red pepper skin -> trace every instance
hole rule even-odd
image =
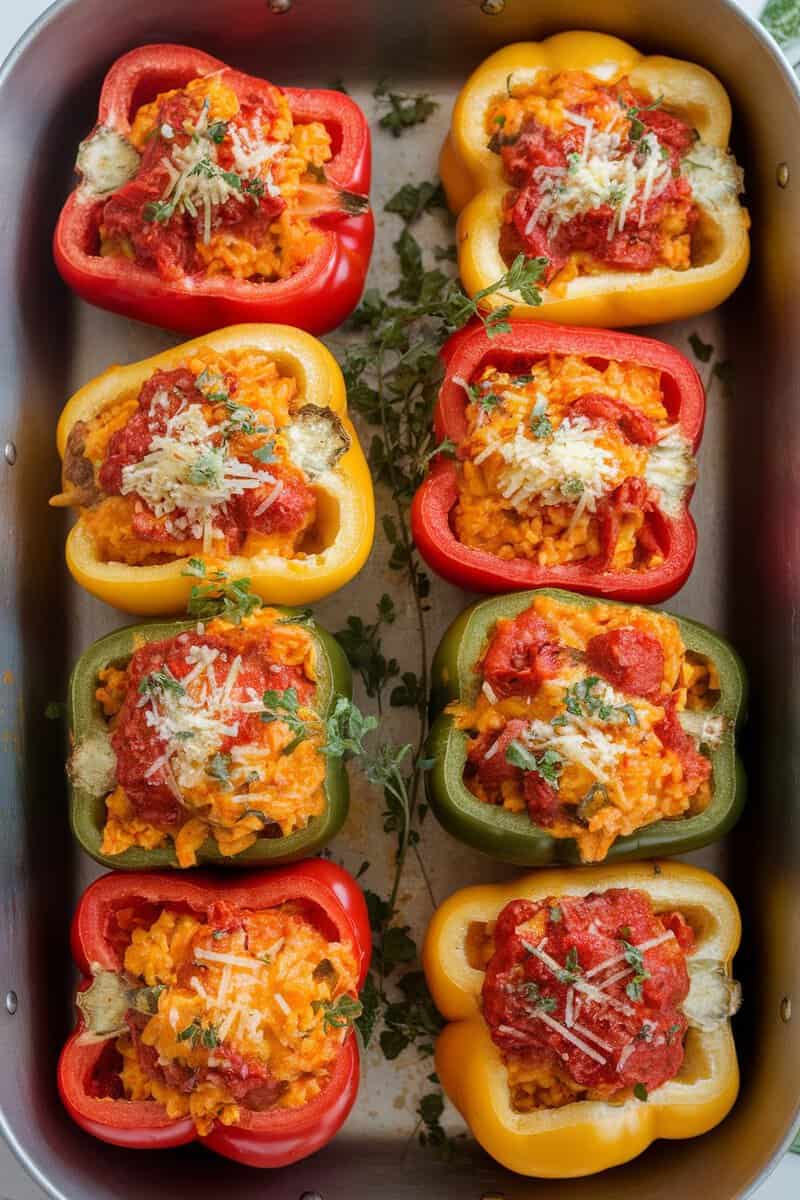
[[[199,280],[195,277],[171,282],[162,281],[156,272],[123,259],[91,253],[96,235],[96,212],[107,196],[88,203],[74,190],[64,205],[54,233],[53,250],[56,265],[64,281],[86,301],[116,313],[193,336],[236,323],[280,322],[320,335],[337,326],[352,312],[361,297],[374,239],[374,221],[371,211],[350,218],[334,212],[315,222],[327,236],[304,265],[287,279],[259,285],[225,275]],[[126,136],[135,110],[161,92],[185,85],[190,79],[216,71],[224,71],[224,77],[257,90],[263,86],[261,80],[241,74],[204,52],[179,45],[161,44],[139,47],[116,60],[106,76],[100,96],[97,124],[111,127]],[[362,111],[348,96],[334,91],[283,88],[295,122],[322,121],[332,134],[334,154],[325,170],[331,181],[349,190],[366,195],[370,186],[371,148],[369,128]]]
[[[663,563],[649,571],[599,571],[596,560],[544,567],[525,559],[501,560],[490,553],[462,545],[451,527],[450,516],[458,497],[456,461],[438,454],[414,498],[411,512],[412,534],[419,551],[430,567],[445,579],[467,590],[492,593],[539,587],[564,587],[581,593],[637,603],[659,603],[675,593],[686,581],[694,562],[697,538],[695,524],[688,510],[691,488],[686,494],[686,506],[677,518],[658,512],[654,515],[669,547]],[[474,322],[452,336],[442,349],[445,373],[433,419],[437,443],[448,437],[458,447],[467,435],[466,394],[454,376],[469,380],[488,363],[523,372],[533,358],[553,353],[574,354],[604,360],[629,361],[663,371],[668,411],[697,453],[702,435],[705,413],[704,389],[696,370],[680,352],[661,342],[624,333],[516,320],[510,332],[489,338],[482,325]]]
[[[83,1021],[79,1014],[78,1025],[61,1052],[57,1075],[60,1096],[69,1114],[83,1129],[108,1143],[129,1148],[162,1149],[198,1140],[221,1155],[255,1167],[280,1167],[304,1158],[328,1143],[342,1125],[356,1098],[359,1082],[359,1056],[354,1032],[349,1034],[332,1069],[330,1081],[319,1096],[300,1108],[261,1113],[243,1112],[238,1126],[216,1125],[206,1137],[198,1137],[191,1117],[169,1118],[158,1102],[104,1099],[90,1095],[90,1080],[107,1043],[82,1043]],[[179,905],[204,916],[220,899],[235,907],[265,908],[290,900],[311,901],[330,924],[332,935],[350,945],[359,965],[358,988],[362,987],[370,962],[371,936],[365,901],[360,888],[347,872],[327,860],[311,859],[291,866],[230,879],[196,871],[189,880],[166,873],[110,873],[97,880],[83,894],[73,920],[71,934],[72,954],[83,977],[79,990],[89,986],[92,965],[116,971],[121,966],[121,949],[110,940],[109,914],[121,907]]]

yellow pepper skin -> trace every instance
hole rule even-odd
[[[594,73],[606,86],[627,75],[634,89],[655,99],[663,95],[665,108],[686,119],[711,146],[727,149],[731,123],[731,106],[725,89],[715,76],[698,65],[662,56],[641,56],[632,46],[614,37],[590,32],[567,32],[538,43],[515,43],[493,54],[474,71],[456,100],[449,132],[440,157],[440,172],[450,209],[459,216],[457,230],[459,270],[464,287],[471,296],[496,281],[507,269],[498,247],[503,198],[510,185],[503,178],[501,157],[489,149],[484,117],[490,100],[512,86],[530,83],[539,69],[554,71],[576,69]],[[576,277],[554,293],[545,289],[540,306],[526,305],[518,293],[496,294],[481,302],[484,307],[497,307],[513,300],[513,317],[606,327],[652,324],[694,316],[718,305],[740,284],[749,260],[749,217],[742,205],[730,204],[709,216],[702,263],[681,271],[660,267],[643,273],[612,271]]]
[[[223,568],[231,578],[248,577],[253,590],[266,602],[300,606],[320,599],[342,587],[361,569],[369,554],[374,536],[374,500],[371,476],[355,430],[347,416],[346,390],[340,368],[326,347],[310,334],[286,325],[246,324],[225,328],[127,366],[112,366],[73,395],[62,412],[57,429],[57,447],[63,460],[70,431],[78,420],[88,420],[120,394],[138,391],[147,378],[159,369],[172,370],[203,345],[221,353],[251,347],[265,352],[296,377],[301,402],[330,407],[339,417],[350,438],[350,447],[332,470],[315,480],[323,548],[318,553],[291,560],[265,553],[252,556],[208,557],[209,569]],[[65,561],[75,580],[89,592],[124,612],[147,616],[165,616],[184,612],[195,578],[183,575],[188,559],[184,558],[148,567],[100,561],[80,516],[67,537]]]
[[[541,870],[504,883],[469,887],[455,893],[439,907],[428,928],[423,953],[425,976],[437,1007],[448,1022],[436,1043],[436,1069],[443,1087],[483,1148],[503,1166],[525,1176],[568,1178],[592,1174],[633,1159],[657,1138],[687,1138],[707,1132],[727,1115],[737,1096],[739,1079],[736,1055],[729,1020],[712,1031],[690,1030],[694,1045],[677,1077],[651,1093],[646,1103],[633,1098],[621,1104],[582,1100],[559,1108],[520,1113],[511,1109],[506,1070],[478,1007],[484,974],[470,965],[465,951],[470,922],[493,922],[507,903],[516,898],[536,900],[551,895],[581,895],[611,887],[638,888],[648,895],[657,909],[682,909],[690,913],[697,940],[692,957],[719,961],[728,973],[740,940],[741,924],[736,902],[722,883],[704,870],[667,861],[561,870]]]

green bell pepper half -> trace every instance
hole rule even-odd
[[[109,666],[125,666],[136,648],[144,643],[169,639],[196,628],[197,620],[137,624],[112,632],[93,643],[79,658],[70,677],[67,705],[72,752],[96,738],[108,741],[108,726],[95,695],[99,670]],[[338,832],[346,819],[349,801],[349,786],[346,766],[341,758],[328,756],[324,787],[326,803],[323,815],[313,818],[306,828],[279,838],[258,838],[255,843],[235,856],[223,856],[213,839],[209,837],[197,851],[198,865],[258,868],[292,862],[318,853]],[[105,855],[101,848],[108,790],[93,791],[70,780],[70,819],[73,833],[87,854],[102,865],[119,870],[179,869],[173,845],[150,849],[132,847],[117,855]],[[352,677],[348,661],[336,640],[310,618],[303,618],[300,611],[274,604],[276,611],[298,620],[311,632],[316,646],[317,687],[314,706],[324,720],[331,712],[338,696],[352,697]]]
[[[560,590],[546,588],[488,598],[467,608],[448,628],[435,654],[432,667],[431,712],[432,725],[425,754],[434,763],[426,778],[429,802],[440,823],[455,838],[496,859],[519,866],[539,866],[581,863],[575,839],[555,838],[531,822],[528,812],[514,813],[481,801],[470,792],[463,779],[468,739],[443,709],[453,700],[473,701],[478,691],[479,679],[476,669],[499,618],[514,618],[530,606],[536,596],[546,596],[588,609],[600,603],[613,603]],[[739,656],[724,638],[697,622],[668,613],[678,625],[686,648],[713,661],[720,679],[720,698],[707,716],[723,715],[727,720],[721,740],[709,753],[713,769],[711,802],[704,812],[691,816],[654,822],[630,835],[618,838],[609,850],[606,862],[683,854],[720,839],[738,821],[745,798],[745,776],[735,748],[735,732],[742,718],[746,697],[746,674]]]

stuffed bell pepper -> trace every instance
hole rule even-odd
[[[71,825],[82,847],[99,862],[116,868],[143,869],[210,862],[242,867],[289,861],[315,853],[335,835],[347,816],[348,786],[341,739],[335,733],[349,722],[351,675],[345,656],[334,639],[304,614],[264,607],[236,619],[149,624],[121,629],[101,638],[81,656],[72,674],[68,703],[72,748],[68,769],[71,788]]]
[[[602,326],[657,323],[698,314],[719,305],[741,281],[749,259],[748,216],[738,197],[744,188],[742,172],[728,148],[732,110],[724,87],[711,73],[698,65],[662,56],[642,56],[629,44],[603,34],[571,31],[539,42],[513,44],[493,54],[473,73],[458,97],[439,167],[450,207],[458,214],[459,273],[470,296],[498,279],[518,255],[539,262],[542,291],[539,308],[520,293],[494,294],[484,302],[495,306],[512,302],[515,315]]]
[[[648,863],[620,867],[538,872],[506,883],[465,888],[451,896],[435,913],[425,940],[424,967],[433,1000],[448,1023],[436,1043],[436,1070],[444,1088],[483,1148],[504,1166],[523,1175],[564,1178],[588,1175],[632,1159],[657,1138],[683,1139],[706,1132],[726,1117],[738,1093],[738,1067],[729,1018],[737,1009],[741,994],[730,973],[741,930],[737,905],[727,889],[709,873],[682,864]]]
[[[737,655],[726,641],[698,623],[654,610],[593,600],[566,592],[547,589],[484,600],[463,612],[445,635],[434,658],[432,708],[435,717],[427,750],[435,764],[428,776],[429,799],[439,820],[453,836],[501,861],[531,866],[684,853],[721,838],[738,818],[744,798],[743,774],[735,750],[735,735],[744,700],[745,677]]]
[[[57,1081],[66,1110],[83,1129],[109,1144],[149,1150],[178,1146],[197,1139],[221,1155],[255,1167],[279,1167],[306,1157],[328,1142],[344,1122],[357,1096],[360,1058],[351,1024],[362,1008],[357,999],[370,959],[370,931],[363,895],[352,877],[330,862],[311,860],[294,866],[248,876],[242,884],[196,873],[189,880],[162,874],[108,874],[91,885],[80,900],[72,926],[73,957],[84,978],[77,993],[78,1025],[61,1054]]]
[[[330,90],[284,89],[232,69],[204,52],[179,45],[144,45],[116,60],[104,80],[95,129],[80,146],[76,166],[81,180],[63,208],[54,236],[55,262],[63,278],[83,299],[106,309],[192,335],[242,321],[281,321],[319,334],[343,322],[359,301],[369,263],[374,231],[367,195],[370,181],[370,134],[364,114],[348,96]]]
[[[415,498],[412,511],[413,536],[422,555],[435,571],[467,590],[492,591],[552,585],[620,599],[659,603],[682,587],[693,566],[697,533],[688,507],[697,473],[695,457],[703,430],[706,398],[696,370],[681,353],[666,344],[628,334],[516,321],[508,332],[489,337],[481,324],[455,334],[442,350],[447,368],[436,407],[435,432],[441,448]]]
[[[112,368],[80,389],[66,405],[58,425],[58,448],[63,460],[62,491],[50,504],[78,509],[78,519],[67,538],[67,564],[76,581],[96,596],[125,611],[148,616],[183,612],[193,584],[189,561],[194,558],[251,580],[254,591],[273,603],[302,604],[322,597],[342,586],[360,570],[372,545],[374,512],[371,477],[347,413],[344,383],[338,365],[324,346],[309,335],[286,326],[246,325],[225,329],[131,365]]]

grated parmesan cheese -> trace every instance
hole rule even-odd
[[[593,425],[584,417],[566,417],[550,437],[538,438],[528,435],[523,424],[519,425],[513,438],[507,441],[490,441],[474,460],[477,466],[492,454],[497,454],[504,464],[498,474],[498,490],[516,509],[524,509],[532,500],[539,499],[544,506],[575,502],[578,493],[586,508],[593,512],[597,501],[621,482],[623,473],[612,452],[599,443],[604,431]]]

